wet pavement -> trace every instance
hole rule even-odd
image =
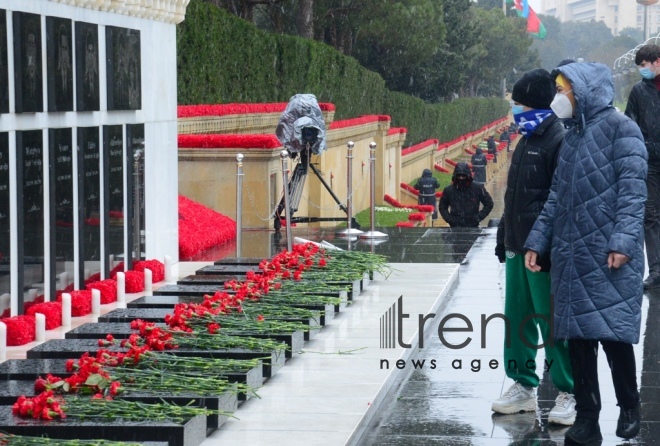
[[[413,368],[389,395],[360,445],[546,445],[563,444],[563,435],[567,428],[547,424],[547,416],[558,394],[547,373],[543,373],[544,352],[540,350],[536,358],[537,373],[543,377],[538,392],[538,408],[536,413],[509,415],[494,415],[490,409],[491,402],[514,383],[506,377],[503,368],[503,323],[492,321],[481,338],[481,317],[503,312],[504,298],[504,268],[498,264],[493,252],[495,245],[495,229],[487,229],[477,239],[460,268],[457,283],[426,333],[430,334],[423,348],[418,348],[411,358],[426,361],[423,367]],[[643,302],[642,341],[634,347],[637,363],[637,377],[641,395],[643,424],[641,433],[633,441],[622,441],[614,433],[619,413],[608,366],[601,348],[598,366],[603,406],[600,422],[604,445],[639,444],[660,445],[660,336],[656,323],[660,315],[660,295],[646,295]],[[473,333],[449,333],[443,344],[437,333],[437,326],[444,316],[458,313],[464,315],[473,325]],[[446,344],[458,344],[465,341],[469,335],[473,339],[465,348],[450,349]],[[466,327],[465,322],[453,318],[448,327]]]
[[[377,228],[390,236],[386,242],[377,244],[361,241],[351,242],[351,249],[370,251],[386,255],[392,263],[461,263],[457,282],[444,299],[434,318],[427,322],[424,346],[414,350],[398,383],[393,387],[363,436],[360,445],[541,445],[564,444],[564,433],[569,428],[547,424],[547,417],[557,395],[548,373],[544,371],[545,352],[539,351],[536,358],[537,372],[542,378],[538,391],[538,408],[536,412],[512,415],[494,415],[490,408],[492,400],[498,398],[513,382],[504,376],[502,347],[504,340],[503,322],[494,319],[482,334],[482,317],[504,312],[504,269],[494,256],[495,228],[456,230],[433,228]],[[641,395],[643,426],[638,438],[625,442],[614,434],[619,413],[609,370],[604,353],[600,350],[598,366],[603,407],[600,419],[603,442],[594,444],[613,445],[635,444],[660,445],[660,333],[656,322],[660,317],[660,294],[643,296],[642,339],[634,348],[637,362],[637,377]],[[250,252],[250,256],[267,257],[287,247],[281,233],[245,231],[244,242],[267,251],[256,253]],[[440,321],[449,314],[462,314],[473,326],[473,333],[458,332],[446,333],[442,340],[436,331]],[[346,240],[336,236],[332,228],[309,229],[295,228],[294,235],[316,241],[324,240],[344,248],[349,247]],[[488,186],[496,205],[489,218],[501,216],[506,174],[504,169]],[[465,327],[466,322],[453,317],[445,327]],[[459,349],[450,347],[468,340],[469,335],[470,343]]]

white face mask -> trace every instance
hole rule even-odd
[[[572,90],[564,93],[557,93],[554,98],[550,106],[558,118],[563,119],[568,119],[573,117],[573,107],[570,100],[567,96]]]

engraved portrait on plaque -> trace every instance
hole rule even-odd
[[[42,49],[41,44],[41,22],[40,15],[21,12],[13,12],[14,61],[15,100],[17,113],[30,112],[43,112]]]
[[[141,110],[141,58],[140,31],[112,26],[106,26],[106,35],[107,75],[107,88],[108,110]]]
[[[72,49],[72,24],[71,20],[52,17],[46,17],[47,49],[48,95],[48,111],[73,111],[73,90]]]
[[[98,26],[94,24],[83,22],[75,22],[76,46],[76,99],[77,111],[100,111],[99,94],[99,63],[98,40]]]
[[[7,25],[6,10],[0,10],[0,113],[8,113],[9,111],[8,61],[7,46]]]

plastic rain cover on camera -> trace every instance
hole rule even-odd
[[[311,146],[312,153],[319,155],[326,150],[325,131],[325,124],[322,113],[315,96],[312,94],[297,94],[291,98],[280,118],[276,131],[276,136],[283,146],[291,152],[301,152],[305,147],[302,137],[303,128],[315,128],[318,132],[317,139]]]

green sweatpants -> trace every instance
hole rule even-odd
[[[508,377],[524,386],[535,387],[539,386],[539,378],[534,369],[527,367],[535,360],[539,343],[539,327],[542,336],[547,363],[551,363],[549,371],[555,386],[561,391],[573,393],[573,381],[567,342],[552,339],[551,328],[548,321],[552,323],[550,274],[546,272],[531,272],[525,268],[523,255],[516,254],[511,257],[512,253],[507,250],[506,269],[505,314],[510,322],[510,347],[505,340],[504,353],[504,365]],[[543,315],[548,318],[529,318],[533,314]],[[525,322],[521,332],[520,327]]]

